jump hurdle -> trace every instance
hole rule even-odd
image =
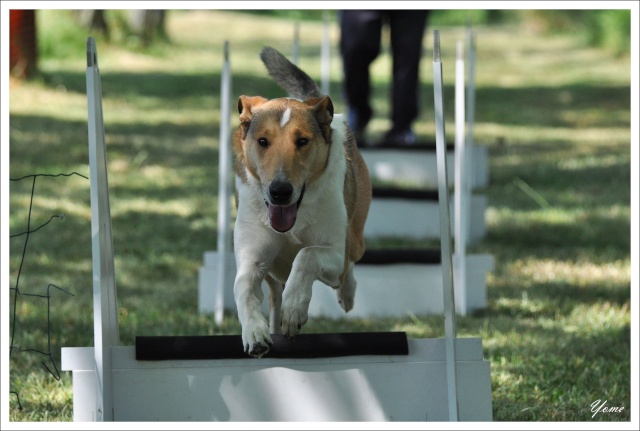
[[[461,41],[457,48],[455,89],[456,121],[455,145],[447,145],[446,164],[448,170],[453,168],[455,175],[446,176],[447,185],[454,188],[453,199],[450,203],[451,225],[456,243],[453,264],[457,314],[464,315],[486,307],[486,274],[494,268],[493,255],[467,252],[467,247],[479,241],[485,234],[484,216],[486,205],[486,196],[473,193],[473,189],[486,175],[486,151],[482,152],[473,142],[472,129],[475,84],[473,78],[474,49],[471,41],[467,50],[468,80],[465,84],[465,64]],[[354,268],[354,274],[358,282],[358,292],[354,307],[347,315],[336,302],[334,290],[319,282],[314,283],[314,293],[309,310],[309,315],[337,318],[387,317],[443,313],[441,263],[438,254],[415,252],[424,256],[408,260],[397,259],[397,251],[390,251],[386,259],[376,259],[375,264],[367,261],[369,253]],[[365,238],[391,237],[439,239],[441,234],[439,195],[437,191],[374,188],[372,202],[365,228]],[[221,323],[224,310],[237,312],[233,296],[233,282],[236,272],[235,260],[231,246],[222,249],[219,244],[217,251],[205,251],[198,276],[198,307],[200,313],[215,313],[217,323]],[[388,174],[408,167],[416,172],[419,181],[425,181],[422,185],[438,185],[435,151],[425,151],[424,145],[404,150],[381,147],[365,147],[360,150],[366,161],[374,164],[373,169],[382,170]],[[388,286],[399,279],[403,280],[402,286],[394,291],[395,298],[392,304],[387,300]],[[409,165],[394,164],[397,160],[388,160],[381,156],[390,152],[394,154],[404,153],[400,159]],[[231,233],[231,225],[218,223],[218,239]],[[219,194],[219,202],[230,202],[230,195]],[[225,284],[216,283],[222,273],[228,274]],[[221,135],[221,141],[229,145],[230,137]],[[267,298],[269,288],[263,282],[263,293]],[[226,172],[231,167],[221,165],[219,171]],[[472,31],[468,29],[468,40],[472,41]],[[222,218],[218,220],[230,220],[230,213]],[[479,154],[484,154],[485,158],[473,159]],[[223,77],[222,87],[230,77]],[[221,163],[229,163],[226,159],[221,158]],[[465,104],[465,96],[471,102]],[[222,99],[223,106],[229,102]],[[221,112],[229,112],[223,107]],[[230,185],[223,190],[230,190]],[[268,311],[265,303],[264,312]]]
[[[456,339],[450,250],[442,249],[442,261],[447,263],[443,270],[446,338],[407,340],[400,334],[316,334],[315,339],[299,349],[304,353],[289,358],[287,352],[296,349],[295,340],[277,340],[275,351],[282,342],[283,357],[224,359],[225,349],[241,348],[238,336],[156,339],[151,341],[158,352],[170,352],[169,357],[149,352],[148,340],[138,336],[135,346],[120,346],[119,342],[106,154],[102,113],[101,88],[95,40],[90,37],[87,42],[87,79],[89,148],[91,185],[94,310],[94,347],[68,347],[62,349],[62,371],[73,371],[74,421],[443,421],[450,420],[483,421],[492,419],[490,365],[482,357],[482,341],[476,338]],[[448,192],[444,183],[442,230],[443,240],[450,239]],[[373,352],[367,348],[372,342],[362,338],[371,336],[378,340],[393,339],[394,349]],[[319,354],[330,344],[345,356],[318,359]],[[443,139],[439,139],[439,169],[445,169]],[[434,72],[440,68],[439,53],[434,59]],[[441,131],[437,136],[444,137],[444,122],[440,114]]]

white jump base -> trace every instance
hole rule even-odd
[[[378,149],[374,147],[367,147],[359,149],[369,169],[370,177],[374,180],[397,183],[402,183],[412,186],[433,189],[437,188],[437,171],[435,151],[424,149],[419,150],[413,149]],[[489,183],[489,163],[488,150],[485,146],[469,145],[466,149],[472,169],[468,176],[470,190],[481,189],[487,187]],[[455,170],[454,151],[447,151],[447,169],[451,174],[448,181],[450,188],[454,186]]]
[[[371,203],[364,231],[366,238],[371,239],[386,237],[400,237],[417,240],[428,239],[440,239],[440,220],[438,201],[414,200],[395,198],[374,198]],[[487,197],[483,195],[471,195],[469,203],[467,244],[472,245],[476,244],[482,240],[486,234],[485,214],[487,205]],[[450,204],[452,215],[454,212],[454,198]],[[452,218],[451,222],[452,230],[454,221]]]
[[[387,356],[354,356],[318,359],[275,359],[264,357],[260,359],[136,361],[134,347],[111,347],[113,394],[113,420],[119,421],[448,421],[448,399],[445,366],[445,339],[409,339],[409,355]],[[456,360],[459,421],[492,421],[490,365],[482,356],[482,341],[476,338],[461,338],[456,340]],[[62,370],[73,372],[74,421],[94,421],[96,417],[96,385],[94,349],[90,347],[62,348]]]
[[[410,315],[443,314],[443,296],[442,269],[439,264],[401,264],[365,265],[355,264],[354,275],[358,283],[354,307],[348,314],[338,305],[335,290],[318,281],[314,283],[313,294],[309,310],[309,316],[338,318],[403,317]],[[494,256],[487,254],[466,254],[466,283],[459,283],[458,259],[454,256],[454,281],[456,312],[461,315],[465,315],[476,310],[486,308],[487,289],[486,284],[486,274],[494,269]],[[236,266],[233,254],[227,253],[227,285],[223,292],[218,291],[218,270],[219,254],[214,251],[204,252],[204,265],[199,269],[198,282],[198,302],[199,312],[207,314],[216,312],[216,298],[220,298],[225,310],[235,314],[237,310],[233,294],[233,283],[236,272]],[[268,287],[263,283],[264,300],[263,311],[268,312]],[[466,286],[465,291],[460,293],[461,286]]]

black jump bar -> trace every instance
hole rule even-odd
[[[438,201],[439,196],[437,190],[407,189],[392,187],[372,187],[372,198],[392,198],[397,199]]]
[[[280,335],[272,335],[273,345],[265,357],[274,358],[319,358],[364,355],[408,355],[408,344],[405,332],[364,332],[360,333],[342,333],[300,334],[290,339]],[[245,359],[250,357],[244,352],[241,335],[219,335],[215,336],[136,336],[136,359],[142,361],[179,360],[235,359]]]
[[[358,264],[363,265],[407,264],[441,264],[441,249],[399,249],[391,248],[389,249],[367,249]]]
[[[429,142],[425,141],[419,141],[414,144],[406,145],[400,145],[384,142],[380,144],[372,144],[364,142],[363,146],[359,147],[360,151],[381,150],[409,151],[436,151],[436,143],[433,141]],[[447,143],[446,146],[448,151],[451,151],[455,149],[455,143]]]

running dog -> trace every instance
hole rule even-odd
[[[363,231],[371,200],[371,186],[368,171],[343,116],[335,113],[331,99],[323,94],[312,79],[273,48],[265,47],[260,56],[270,75],[291,97],[268,100],[259,96],[240,96],[238,102],[240,125],[233,135],[233,149],[235,156],[237,217],[234,230],[234,243],[237,272],[234,287],[234,295],[242,330],[243,347],[250,356],[262,357],[273,344],[271,334],[282,334],[287,337],[296,336],[307,321],[313,282],[318,280],[335,289],[340,306],[347,312],[353,307],[356,281],[353,275],[353,266],[365,252]],[[262,312],[263,295],[261,285],[265,279],[270,289],[270,314],[268,323]]]

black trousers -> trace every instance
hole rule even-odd
[[[394,130],[409,129],[418,114],[419,82],[419,66],[422,53],[422,41],[429,11],[425,10],[390,10],[386,11],[346,10],[341,12],[340,24],[341,28],[340,50],[343,59],[344,77],[343,88],[351,115],[355,115],[355,128],[363,130],[373,114],[369,100],[371,89],[369,67],[379,54],[380,48],[382,26],[386,23],[390,28],[391,49],[393,58],[391,97],[391,118]]]

